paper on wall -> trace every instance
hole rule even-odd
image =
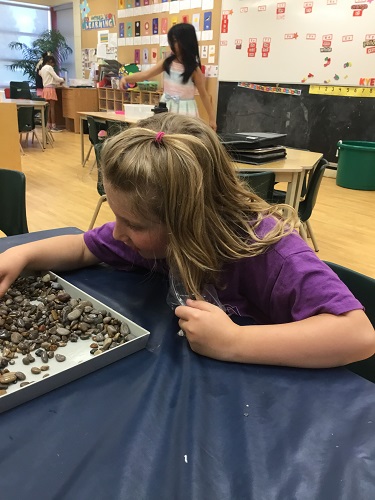
[[[98,34],[98,44],[104,44],[108,43],[108,38],[109,30],[99,30],[97,34]]]
[[[213,9],[214,5],[214,0],[202,0],[202,10],[208,10]]]
[[[97,46],[97,58],[106,58],[107,52],[107,44],[105,43],[98,43]]]
[[[118,43],[118,40],[117,33],[109,33],[108,36],[108,47],[117,47]]]

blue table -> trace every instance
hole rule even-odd
[[[345,369],[310,370],[226,363],[199,356],[191,351],[185,338],[177,336],[178,324],[165,302],[167,285],[165,277],[142,272],[127,273],[99,266],[94,268],[63,274],[65,278],[151,331],[147,348],[89,375],[0,415],[0,498],[12,500],[218,500],[327,500],[373,500],[375,488],[375,386]],[[0,239],[0,251],[11,245],[61,232],[53,231]],[[64,232],[75,232],[71,227]]]

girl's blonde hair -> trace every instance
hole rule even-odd
[[[106,141],[103,147],[101,161],[105,180],[114,188],[123,191],[130,200],[136,214],[145,217],[156,217],[164,224],[169,235],[169,244],[166,257],[171,270],[179,274],[188,292],[198,297],[205,284],[212,283],[221,286],[219,275],[224,263],[246,257],[252,257],[265,251],[295,228],[298,220],[294,211],[290,208],[283,218],[281,208],[286,210],[286,206],[271,206],[256,195],[239,179],[232,162],[212,129],[199,119],[164,112],[144,120]],[[274,217],[274,225],[266,235],[258,236],[257,229],[264,217]],[[166,134],[156,141],[156,134],[161,131]]]

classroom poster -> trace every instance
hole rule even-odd
[[[168,30],[168,18],[162,18],[161,21],[161,33],[163,34],[167,34]]]
[[[152,23],[152,31],[154,35],[157,35],[159,31],[159,19],[157,18],[153,18]]]
[[[135,32],[135,37],[140,37],[141,35],[140,25],[140,21],[138,19],[137,22],[136,20],[134,24]]]

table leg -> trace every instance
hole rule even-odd
[[[84,138],[83,127],[83,123],[84,117],[80,116],[80,131],[81,149],[81,165],[84,166]]]
[[[301,191],[298,192],[298,187],[300,183],[300,178],[301,172],[296,172],[298,173],[293,173],[291,182],[288,183],[288,185],[286,195],[285,203],[293,207],[294,208],[296,208],[296,204],[300,203],[296,201],[297,196],[298,193],[298,198],[299,198]]]
[[[46,149],[47,138],[46,137],[46,132],[45,113],[45,106],[40,106],[39,111],[40,109],[41,117],[42,135],[42,144],[44,149]]]
[[[293,206],[297,212],[298,213],[299,206],[302,192],[303,182],[305,178],[306,172],[304,169],[299,175],[298,184],[297,184],[295,201]]]

